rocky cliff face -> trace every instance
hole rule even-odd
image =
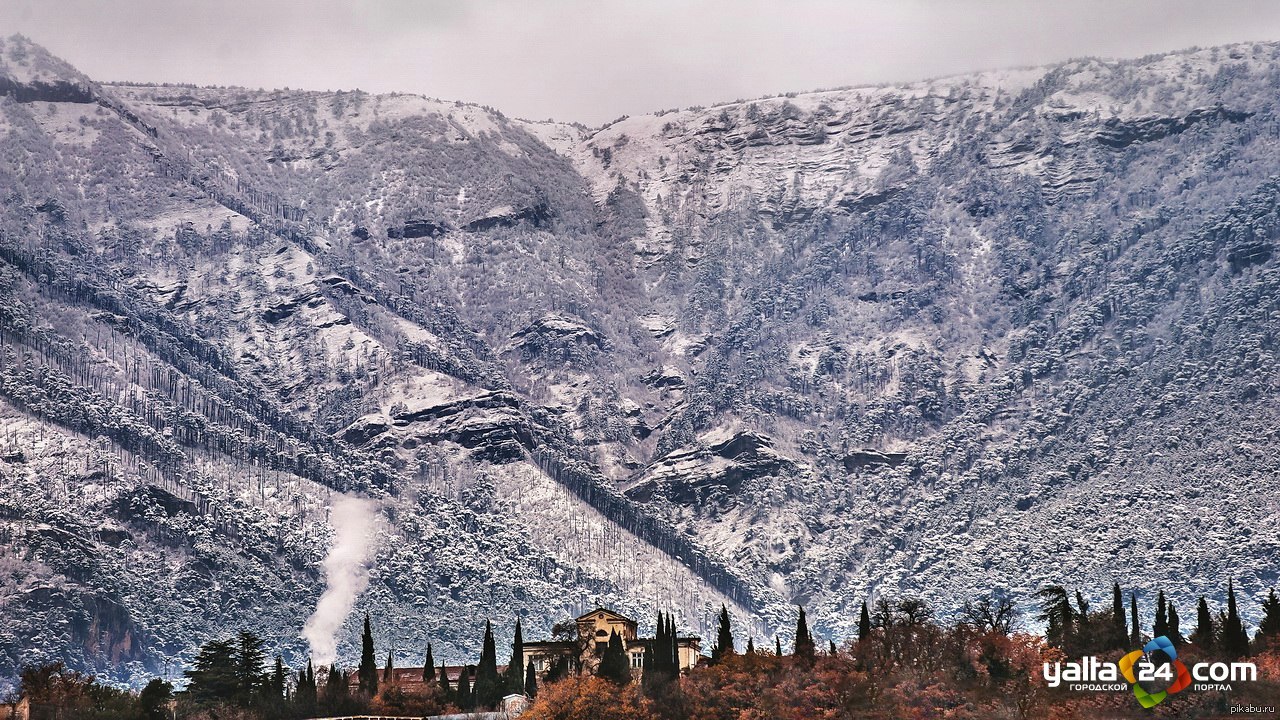
[[[1280,47],[1249,45],[950,78],[903,86],[834,90],[629,118],[597,130],[513,120],[484,108],[411,96],[93,84],[27,41],[4,44],[0,221],[0,458],[0,533],[6,570],[0,672],[49,654],[134,677],[189,658],[193,644],[225,627],[256,625],[296,659],[305,651],[293,636],[317,596],[332,492],[375,496],[388,519],[371,588],[361,600],[399,648],[435,642],[438,656],[474,652],[477,639],[456,618],[522,614],[533,635],[585,603],[608,602],[643,617],[673,605],[696,632],[724,600],[759,634],[790,626],[790,603],[805,602],[821,635],[846,638],[863,597],[915,594],[945,613],[992,585],[1028,595],[1049,581],[1100,593],[1113,580],[1187,603],[1235,581],[1249,594],[1275,583],[1275,512],[1269,476],[1275,432],[1277,122],[1274,102]],[[40,602],[51,591],[82,611],[74,633]],[[37,82],[89,92],[92,99],[23,96]]]

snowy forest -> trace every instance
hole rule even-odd
[[[1280,44],[1258,43],[965,75],[900,85],[821,90],[622,118],[598,128],[514,119],[491,107],[410,95],[96,82],[20,35],[0,40],[0,692],[18,688],[22,669],[49,665],[141,689],[153,678],[179,679],[228,627],[251,634],[295,674],[310,653],[299,632],[323,590],[335,502],[361,496],[378,509],[367,585],[338,635],[339,663],[356,664],[366,612],[380,647],[433,647],[437,660],[459,665],[480,654],[483,638],[457,618],[481,618],[546,637],[557,620],[603,603],[645,619],[667,609],[683,632],[713,637],[725,606],[742,636],[795,644],[794,606],[805,606],[813,632],[843,652],[860,641],[860,603],[917,598],[948,638],[970,601],[996,589],[1033,619],[1044,587],[1125,587],[1146,608],[1165,598],[1181,611],[1240,597],[1240,626],[1256,629],[1277,574],[1277,345],[1280,328],[1280,110]]]

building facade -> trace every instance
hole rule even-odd
[[[616,632],[622,640],[633,674],[638,676],[642,668],[645,649],[651,646],[655,639],[638,637],[637,622],[607,608],[597,608],[575,619],[577,638],[572,640],[526,641],[523,646],[525,667],[532,661],[540,680],[558,663],[567,659],[577,664],[575,668],[585,672],[594,672],[607,646],[612,633]],[[701,648],[699,637],[690,635],[677,637],[677,652],[680,670],[685,672],[697,664]]]

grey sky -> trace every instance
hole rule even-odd
[[[0,0],[0,33],[24,32],[96,79],[186,82],[272,87],[415,92],[488,104],[521,118],[575,120],[594,125],[623,114],[831,86],[905,80],[1002,66],[1036,64],[1085,55],[1125,56],[1244,40],[1280,40],[1280,3],[1273,0],[1043,0],[873,0],[764,2],[757,0],[650,0],[626,3],[601,0],[25,0]]]

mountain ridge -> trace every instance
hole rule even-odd
[[[1214,506],[1242,499],[1255,515],[1273,504],[1265,450],[1274,384],[1274,282],[1276,44],[1243,44],[1109,63],[1081,59],[1043,68],[775,98],[628,118],[594,131],[511,120],[482,107],[407,96],[128,85],[100,86],[96,98],[4,99],[4,249],[6,329],[5,436],[17,461],[0,468],[39,504],[4,495],[11,589],[0,603],[30,609],[53,588],[86,620],[62,642],[47,613],[10,630],[8,673],[31,648],[134,680],[168,661],[180,665],[209,628],[171,587],[140,601],[143,566],[228,588],[226,605],[253,607],[257,576],[275,575],[278,594],[256,626],[295,661],[303,650],[289,634],[318,593],[329,493],[356,490],[372,495],[390,520],[363,604],[393,626],[418,628],[388,642],[473,652],[476,639],[443,619],[488,612],[562,614],[603,597],[642,617],[674,604],[690,629],[704,631],[722,599],[761,636],[789,626],[790,603],[806,603],[820,633],[849,638],[857,602],[869,596],[920,595],[945,613],[991,582],[1026,596],[1050,580],[1102,592],[1114,580],[1188,604],[1197,594],[1221,595],[1227,571],[1252,595],[1275,582],[1273,520],[1261,514],[1248,534]],[[44,434],[59,439],[62,486],[35,483]],[[103,642],[97,596],[125,609]],[[96,493],[137,509],[107,517],[88,499]],[[1166,515],[1132,517],[1117,511],[1153,497]],[[1157,529],[1203,537],[1180,556]],[[60,519],[43,536],[41,511]],[[446,538],[456,558],[432,551]],[[84,517],[53,513],[70,502]]]

